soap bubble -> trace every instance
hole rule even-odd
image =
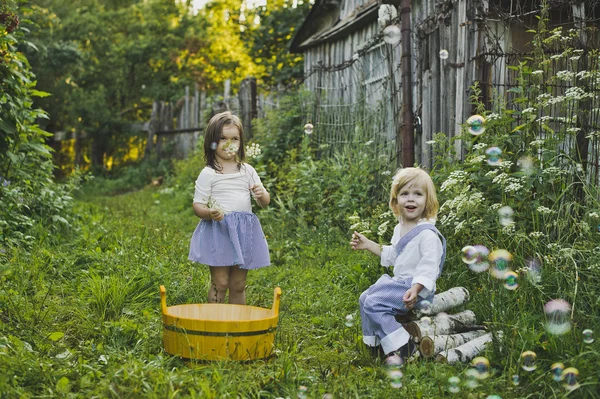
[[[354,316],[352,314],[348,314],[345,318],[345,324],[347,327],[351,327],[354,326]]]
[[[307,391],[308,393],[308,387],[301,385],[303,386],[299,386],[298,389],[297,395],[298,399],[304,399],[308,398]]]
[[[401,370],[399,369],[393,369],[388,371],[388,376],[390,380],[390,384],[392,388],[401,388],[402,386],[402,380],[403,374]]]
[[[532,283],[536,284],[541,282],[541,260],[538,258],[531,258],[526,261],[526,265],[527,269],[526,270],[528,278]]]
[[[582,333],[584,343],[589,344],[594,342],[593,331],[590,329],[584,329]]]
[[[502,152],[502,150],[498,147],[491,147],[486,150],[486,155],[488,156],[487,163],[491,166],[496,166],[500,164],[502,160],[501,158]]]
[[[571,328],[570,316],[571,306],[567,301],[560,299],[552,300],[544,305],[544,309],[546,316],[546,329],[550,334],[559,335],[567,333]]]
[[[471,115],[467,120],[467,124],[469,125],[468,130],[469,133],[474,136],[478,136],[484,132],[486,128],[482,126],[485,122],[485,118],[483,116],[479,115]]]
[[[498,210],[499,218],[499,223],[503,226],[507,226],[513,223],[513,219],[512,217],[514,213],[513,209],[511,207],[507,206],[503,206]]]
[[[490,273],[496,278],[501,279],[505,279],[506,273],[510,271],[508,264],[512,259],[512,255],[506,250],[502,249],[498,249],[491,252],[489,256],[489,260],[491,261],[492,265],[490,269]]]
[[[562,373],[565,368],[564,364],[560,362],[558,362],[551,365],[551,370],[552,378],[556,381],[561,381],[563,377]]]
[[[478,253],[475,247],[473,246],[468,245],[468,246],[463,247],[461,251],[462,253],[462,258],[463,262],[467,264],[471,264],[477,261],[477,255]]]
[[[395,354],[394,355],[388,356],[385,360],[384,365],[389,369],[398,369],[402,366],[403,362],[402,358]]]
[[[427,327],[432,323],[431,318],[427,317],[423,317],[420,319],[420,323],[424,326],[422,327]]]
[[[517,280],[518,276],[517,273],[513,272],[514,271],[510,271],[505,274],[505,281],[504,285],[506,289],[513,290],[517,289],[518,288],[518,284]]]
[[[390,25],[383,29],[383,39],[385,43],[393,45],[398,44],[401,38],[401,32],[400,28],[396,25]]]
[[[522,369],[526,371],[532,371],[536,369],[535,361],[536,357],[536,353],[532,351],[525,351],[521,353],[522,365]]]
[[[458,377],[454,376],[448,379],[448,391],[452,393],[456,393],[460,392],[460,386],[459,388],[460,380]]]
[[[517,165],[525,175],[532,175],[534,172],[534,160],[532,157],[528,156],[524,156],[517,161]]]
[[[562,374],[563,386],[566,390],[571,391],[575,390],[579,387],[579,383],[577,381],[577,377],[580,375],[577,369],[573,367],[570,367],[563,370]]]
[[[441,51],[440,49],[439,55],[440,59],[445,60],[449,57],[449,52],[447,50],[443,49]]]
[[[217,148],[217,143],[215,142],[211,142],[210,148],[213,150],[216,150]]]
[[[305,123],[304,130],[305,134],[307,134],[309,135],[313,133],[313,129],[314,129],[313,125],[311,123],[307,123],[306,125]]]
[[[465,384],[468,388],[473,389],[480,385],[477,381],[479,373],[476,369],[472,368],[469,368],[465,373],[466,379]]]
[[[428,312],[429,311],[431,306],[431,302],[427,300],[421,300],[418,305],[418,309],[424,312]]]
[[[489,395],[485,398],[488,399],[503,399],[498,395],[494,394],[493,395]]]
[[[477,373],[476,375],[477,379],[484,379],[488,377],[489,375],[489,362],[487,358],[483,357],[477,357],[472,360],[472,364],[474,371],[475,369]]]
[[[475,272],[479,273],[485,271],[489,268],[489,264],[487,258],[489,253],[489,249],[482,245],[476,245],[466,250],[469,252],[469,258],[466,257],[464,250],[469,247],[463,248],[463,261],[467,263],[465,259],[470,261],[469,265],[469,269]]]
[[[511,381],[514,386],[518,386],[520,383],[520,378],[518,374],[514,374],[511,379]]]

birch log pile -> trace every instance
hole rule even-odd
[[[469,309],[453,313],[445,313],[467,303],[470,298],[468,290],[463,287],[454,287],[448,290],[435,295],[431,303],[427,306],[396,317],[398,321],[402,323],[414,342],[418,344],[420,355],[425,358],[433,358],[437,361],[444,361],[449,363],[464,362],[468,361],[476,356],[484,349],[486,344],[491,341],[492,335],[487,331],[485,326],[477,324],[475,313]]]

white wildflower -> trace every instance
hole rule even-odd
[[[507,235],[511,235],[515,233],[516,223],[511,221],[511,222],[507,224],[502,227],[502,233]]]
[[[486,118],[488,121],[493,120],[500,119],[501,117],[502,116],[496,113],[490,113]]]
[[[531,73],[533,75],[541,75],[545,72],[542,70],[536,70]]]
[[[389,176],[391,173],[392,172],[388,170],[384,170],[386,171],[381,172],[382,175]]]
[[[480,156],[475,156],[468,159],[468,162],[472,164],[478,164],[483,162],[486,158],[484,155],[478,155]]]
[[[454,230],[455,234],[458,234],[462,229],[463,231],[464,226],[466,221],[464,220],[462,221],[456,225]]]
[[[580,131],[581,129],[582,128],[574,127],[570,127],[572,128],[568,128],[567,131],[569,133],[576,133]]]
[[[538,206],[537,211],[542,214],[549,214],[554,213],[554,211],[544,206]]]
[[[497,175],[500,171],[499,169],[495,169],[488,171],[485,175],[485,177],[493,177]]]
[[[261,154],[262,150],[259,144],[257,143],[253,143],[247,146],[246,147],[246,156],[250,158],[254,158]]]
[[[491,210],[496,211],[502,207],[504,205],[501,203],[495,203],[490,206],[490,208]]]
[[[501,161],[499,166],[502,168],[510,168],[513,164],[513,162],[512,161],[504,160],[506,161]]]
[[[575,74],[574,72],[563,70],[564,71],[559,71],[556,73],[556,77],[559,79],[564,80],[571,80],[574,78]]]
[[[495,177],[493,178],[492,183],[496,184],[497,183],[502,184],[507,180],[510,178],[508,174],[503,172],[504,173],[501,173]]]
[[[549,116],[543,116],[541,117],[537,119],[536,118],[536,122],[541,123],[549,121],[552,118]]]
[[[479,150],[487,147],[487,144],[485,143],[478,143],[473,146],[474,151],[475,150]]]
[[[534,231],[529,233],[529,236],[533,238],[539,238],[545,235],[544,234],[544,233],[538,231]]]
[[[531,142],[530,143],[531,146],[537,146],[539,147],[543,145],[544,144],[544,140],[542,139],[537,139]]]
[[[523,188],[523,185],[521,183],[517,182],[510,182],[504,189],[504,191],[508,193],[515,193],[519,191]]]
[[[599,214],[596,212],[592,212],[588,214],[588,217],[596,219],[600,218]]]
[[[376,233],[380,236],[382,236],[387,232],[389,221],[389,220],[384,222],[378,226],[378,233]]]
[[[521,111],[523,113],[521,114],[533,113],[537,110],[536,109],[532,107],[528,107],[530,108],[527,108]]]
[[[424,142],[429,145],[435,144],[435,140],[430,140],[428,141]]]

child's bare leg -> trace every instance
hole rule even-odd
[[[245,291],[247,275],[248,270],[239,268],[237,265],[230,268],[229,281],[229,303],[233,304],[237,304],[246,305],[246,300]]]
[[[208,303],[224,303],[225,297],[229,284],[229,276],[231,267],[216,267],[210,266],[211,280],[211,284],[208,293]]]

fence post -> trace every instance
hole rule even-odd
[[[157,131],[157,127],[159,119],[160,107],[161,109],[159,101],[154,101],[152,107],[152,111],[148,129],[148,134],[144,158],[149,158],[152,152],[154,143],[155,132]]]

